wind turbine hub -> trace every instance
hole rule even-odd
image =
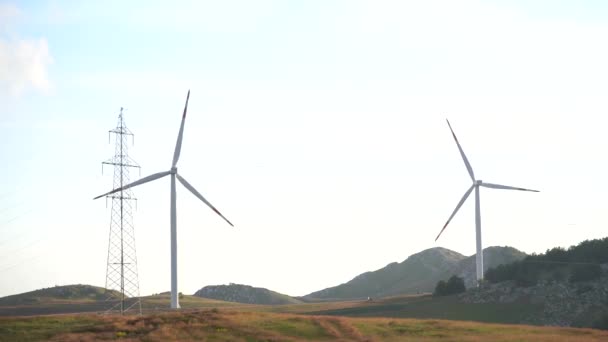
[[[476,180],[476,184],[479,185],[483,184],[482,183],[482,180]]]
[[[177,174],[177,167],[172,167],[170,171],[171,174]]]

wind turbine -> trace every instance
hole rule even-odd
[[[171,309],[180,309],[179,303],[177,285],[177,240],[176,236],[177,230],[176,203],[176,178],[185,187],[232,226],[234,225],[227,219],[190,184],[181,176],[177,172],[177,163],[179,159],[181,150],[185,120],[186,116],[190,91],[188,91],[187,97],[173,158],[172,165],[170,170],[153,174],[94,198],[96,199],[118,192],[159,179],[168,175],[172,176],[171,177],[170,216],[171,236]]]
[[[481,237],[481,224],[480,207],[479,186],[483,187],[495,189],[514,190],[535,192],[539,192],[538,190],[534,190],[516,187],[502,185],[484,182],[481,180],[476,180],[473,170],[455,134],[448,120],[446,120],[453,136],[468,172],[473,183],[470,188],[466,191],[464,195],[457,205],[455,209],[439,233],[435,240],[436,241],[446,228],[452,219],[469,196],[474,189],[475,191],[475,215],[476,237],[476,269],[477,285],[483,278],[483,257]]]

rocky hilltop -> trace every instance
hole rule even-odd
[[[299,300],[286,295],[263,288],[259,288],[246,285],[236,284],[232,283],[228,285],[220,285],[206,286],[196,292],[194,296],[207,298],[225,301],[252,304],[276,305],[287,304],[298,304],[303,302]]]

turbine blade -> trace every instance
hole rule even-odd
[[[178,174],[176,174],[177,177],[180,182],[190,191],[198,198],[207,205],[221,217],[229,224],[234,227],[234,225],[225,217],[209,202],[191,185],[182,177]]]
[[[450,124],[448,120],[446,119],[447,122],[455,141],[457,145],[462,158],[464,162],[468,172],[473,182],[475,181],[475,178],[473,170],[461,146]]]
[[[460,208],[464,203],[474,188],[475,185],[472,185],[465,193],[464,195],[457,205],[455,209],[439,233],[435,240],[436,241],[440,236],[446,228]]]
[[[111,194],[131,188],[151,181],[161,178],[170,174],[172,172],[170,171],[164,171],[166,172],[161,172],[147,176],[131,183],[123,186],[123,187],[115,189],[109,192],[99,196],[98,196],[93,199],[97,199]]]
[[[190,90],[188,90],[187,97],[185,105],[181,123],[179,132],[177,140],[173,158],[172,167],[175,167],[178,161],[180,156],[182,143],[184,127],[187,110],[190,92]]]
[[[496,189],[514,190],[525,191],[535,192],[539,192],[541,191],[529,189],[516,187],[502,185],[490,183],[483,182],[479,184],[484,187]]]

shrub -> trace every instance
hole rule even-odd
[[[573,282],[587,281],[592,280],[599,279],[601,275],[601,269],[600,265],[596,264],[586,264],[582,265],[577,265],[573,267],[571,276],[570,277],[570,281]]]
[[[518,286],[526,287],[536,285],[538,278],[539,273],[534,265],[528,264],[524,264],[515,271],[514,280]]]
[[[446,295],[446,291],[447,283],[444,281],[442,280],[437,283],[434,293],[435,296],[441,296]]]
[[[463,278],[458,277],[454,275],[448,280],[447,285],[447,291],[451,294],[461,293],[465,291],[466,289]]]
[[[442,280],[437,283],[435,290],[434,295],[439,296],[443,296],[455,294],[464,292],[466,289],[464,283],[464,279],[454,275],[446,282]]]

